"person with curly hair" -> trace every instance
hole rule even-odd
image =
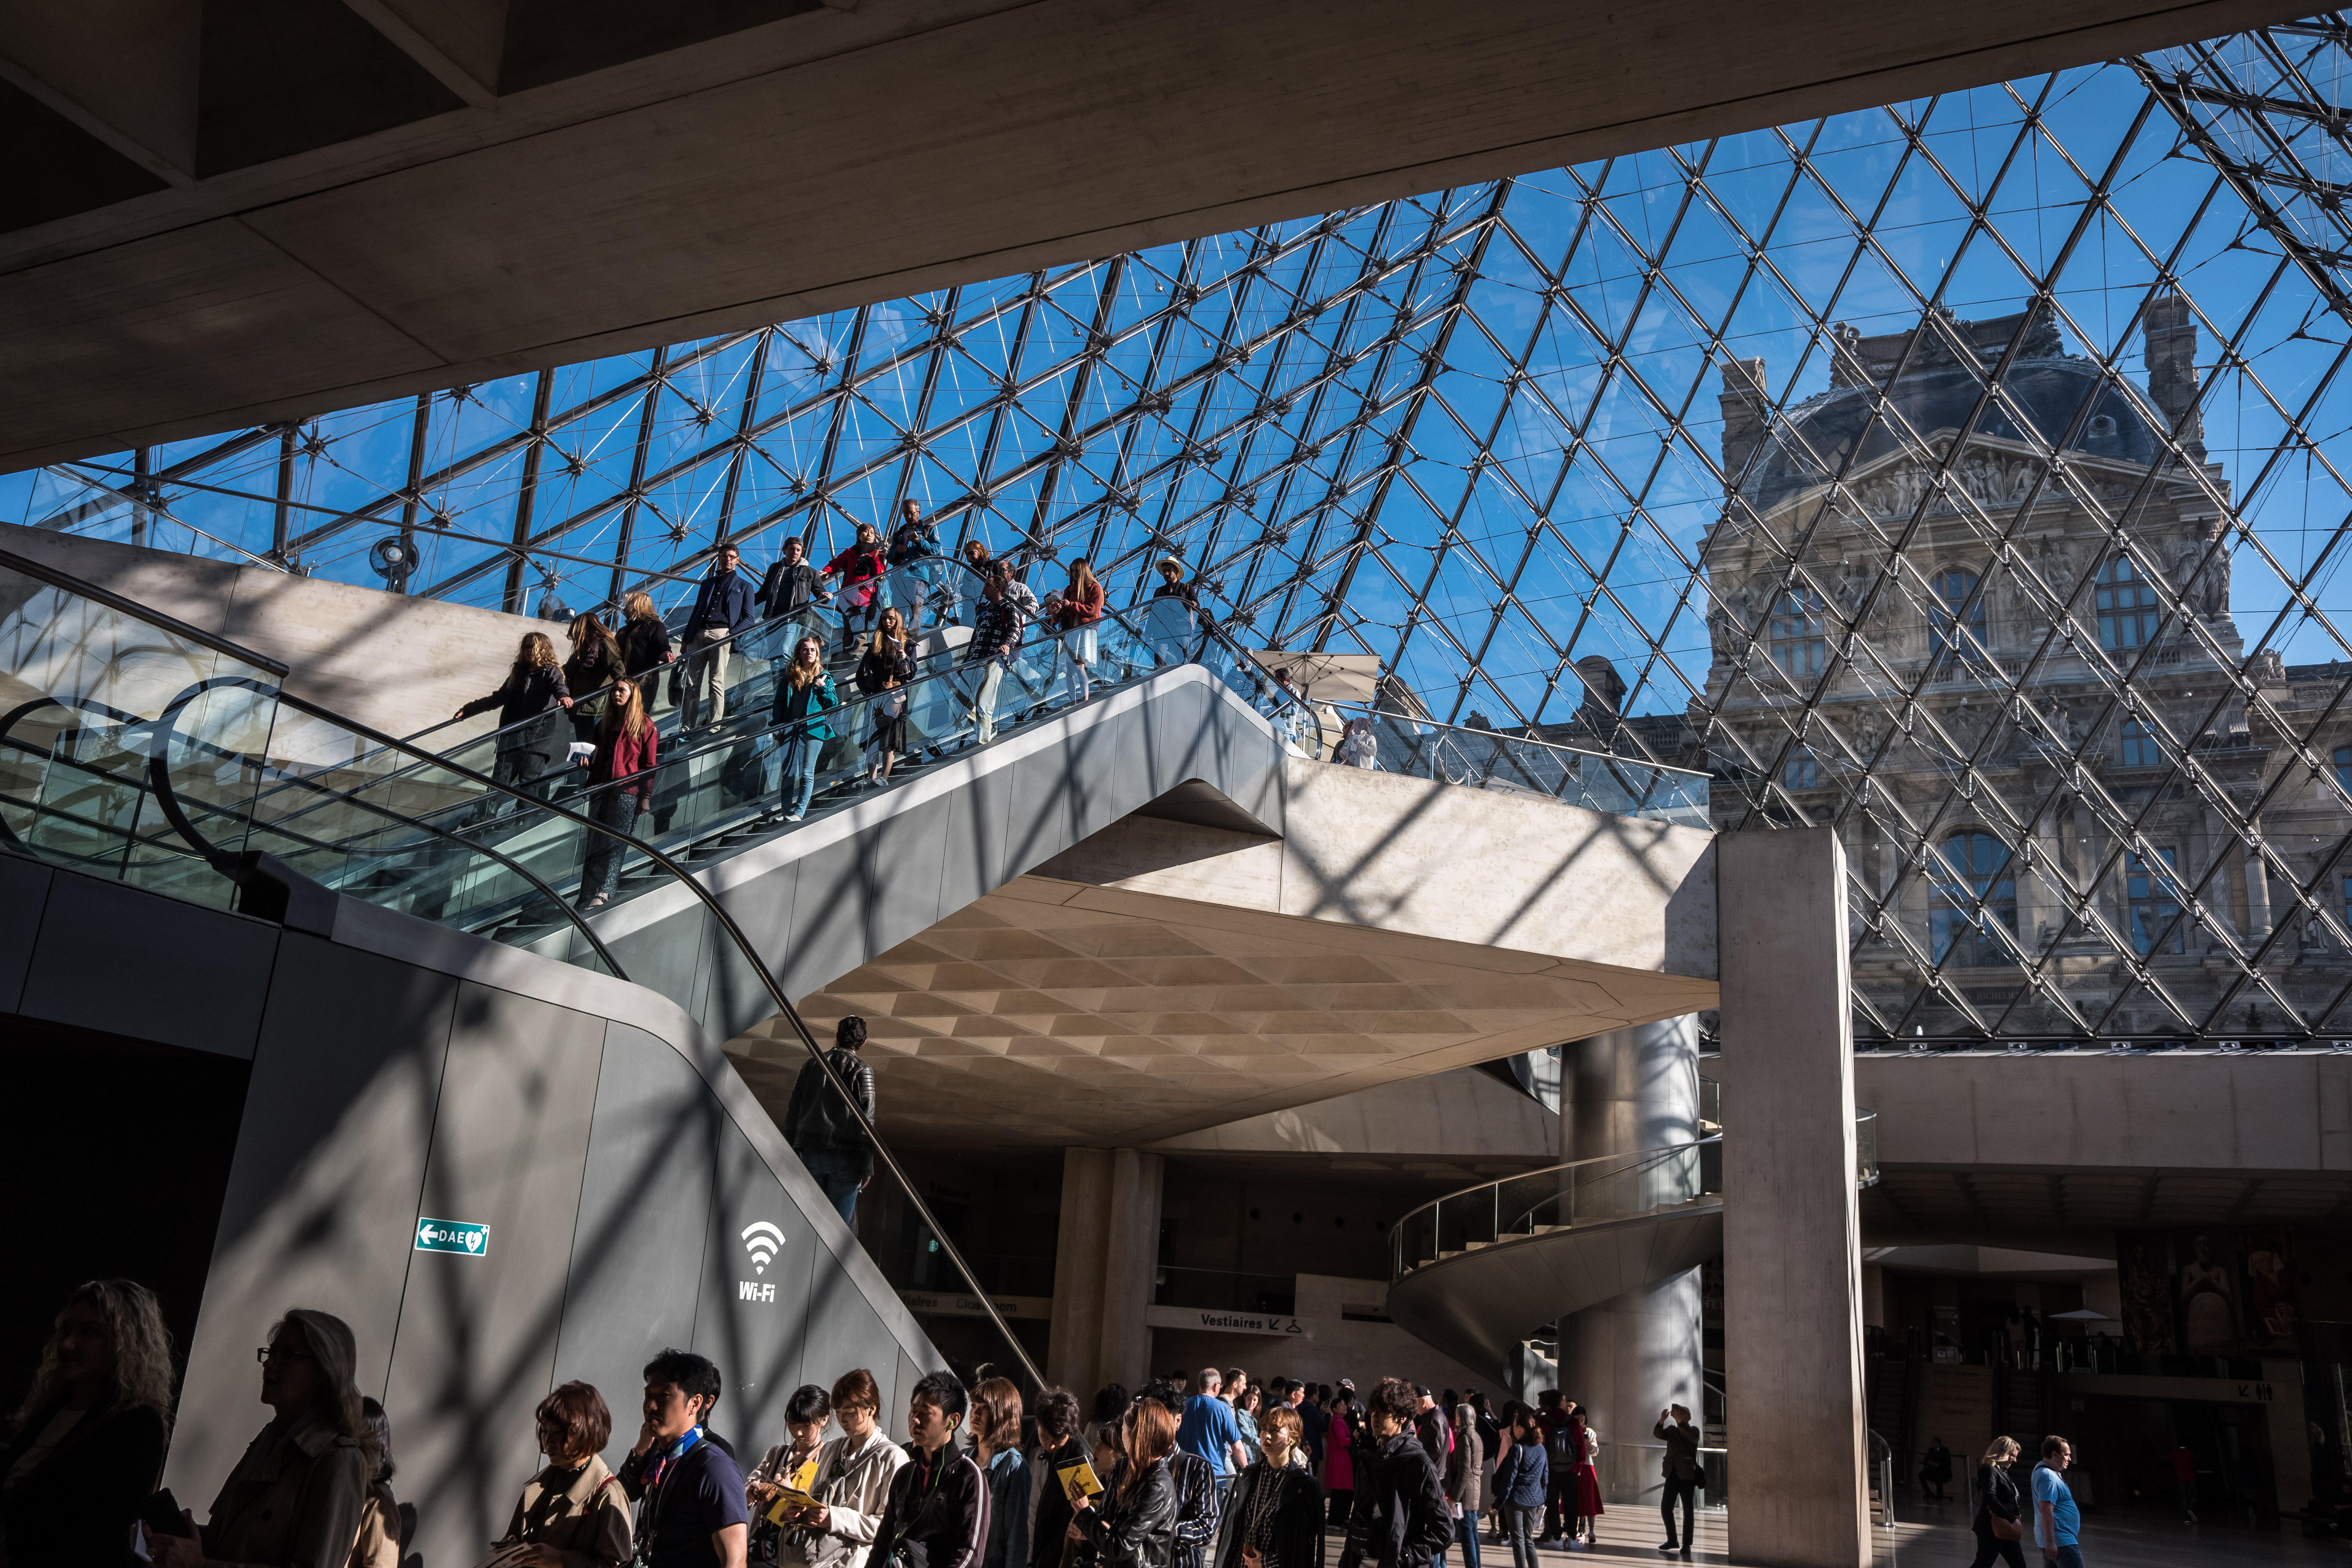
[[[73,1292],[59,1311],[0,1461],[0,1542],[10,1568],[108,1568],[132,1563],[131,1523],[154,1486],[171,1426],[171,1341],[153,1291],[129,1279],[89,1280]]]

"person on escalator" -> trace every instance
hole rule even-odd
[[[999,564],[984,580],[972,636],[964,647],[957,680],[970,700],[978,744],[987,744],[994,739],[996,701],[1003,676],[1017,653],[1024,622],[1008,590],[1009,574]]]
[[[860,523],[853,544],[837,554],[824,569],[824,574],[841,578],[838,600],[842,614],[842,655],[846,658],[858,652],[858,635],[872,626],[881,605],[887,565],[886,553],[878,532],[871,523]]]
[[[770,618],[800,614],[831,599],[821,573],[805,561],[806,543],[796,535],[783,541],[778,560],[771,566],[758,595],[760,603]]]
[[[457,709],[455,717],[461,720],[495,708],[499,711],[493,780],[544,799],[549,784],[548,775],[565,753],[568,740],[558,721],[557,709],[569,710],[574,706],[550,638],[541,631],[523,636],[516,660],[500,688]],[[484,800],[475,820],[501,815],[508,803],[501,799]]]
[[[855,1228],[856,1196],[874,1173],[874,1154],[867,1134],[818,1062],[812,1060],[801,1067],[782,1122],[785,1139],[845,1223]],[[855,1096],[867,1123],[877,1117],[874,1069],[858,1054],[868,1035],[865,1019],[849,1015],[837,1022],[835,1046],[824,1054],[824,1062]]]
[[[876,631],[855,669],[854,679],[860,692],[871,696],[872,730],[867,742],[869,759],[868,782],[877,786],[888,784],[891,768],[898,753],[907,750],[907,685],[916,676],[911,640],[898,608],[885,607]]]
[[[833,732],[824,715],[840,705],[833,679],[824,664],[823,646],[815,637],[803,637],[795,646],[793,660],[778,681],[772,709],[772,723],[777,726],[794,725],[782,738],[779,808],[785,820],[796,822],[804,818],[811,802],[820,757]]]
[[[940,558],[940,545],[936,521],[923,516],[918,500],[908,498],[902,501],[900,520],[891,531],[887,563],[898,572],[906,602],[906,623],[910,630],[922,630],[924,607],[950,568]],[[951,612],[953,598],[950,594],[948,607]]]
[[[669,633],[647,594],[634,591],[624,599],[624,624],[615,637],[623,658],[623,673],[635,679],[676,660],[677,655]],[[648,712],[656,711],[661,705],[660,681],[647,683],[640,694]]]
[[[1082,556],[1071,562],[1067,586],[1063,593],[1055,629],[1061,634],[1064,652],[1072,665],[1071,693],[1073,701],[1083,702],[1090,698],[1090,668],[1098,658],[1097,626],[1105,608],[1106,595],[1087,558]]]
[[[593,819],[623,834],[633,833],[638,815],[651,806],[658,743],[657,731],[646,712],[636,682],[623,679],[614,682],[597,728],[594,753],[583,761],[593,795],[588,806]],[[591,832],[580,889],[583,910],[604,905],[616,890],[625,846],[618,839]]]
[[[625,658],[614,637],[595,614],[588,613],[575,617],[567,631],[573,650],[562,671],[568,691],[575,694],[572,718],[576,741],[592,743],[606,704],[604,689],[625,672]]]
[[[682,706],[682,727],[688,730],[724,722],[731,638],[755,623],[752,584],[739,574],[740,552],[733,544],[720,546],[709,573],[699,586],[682,635],[690,660]]]

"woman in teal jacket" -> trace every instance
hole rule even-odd
[[[834,732],[823,715],[839,706],[833,679],[825,668],[822,647],[815,637],[803,637],[795,647],[793,658],[777,685],[771,721],[777,725],[798,723],[783,741],[780,801],[786,821],[800,821],[805,816],[813,795],[819,757]]]

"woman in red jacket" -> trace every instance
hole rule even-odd
[[[1103,614],[1106,593],[1091,570],[1089,561],[1082,556],[1071,562],[1068,584],[1061,596],[1062,604],[1057,618],[1065,647],[1073,665],[1071,686],[1074,701],[1083,702],[1090,697],[1089,668],[1097,658],[1097,624]]]
[[[859,631],[872,627],[879,610],[883,578],[887,569],[887,555],[878,532],[872,524],[862,523],[857,526],[856,542],[835,557],[824,569],[824,575],[839,575],[842,583],[835,601],[842,616],[844,656],[859,652],[856,639]]]
[[[583,760],[594,797],[591,809],[593,819],[625,834],[633,832],[637,815],[651,805],[658,733],[647,716],[635,681],[625,679],[614,682],[597,731],[594,754]],[[606,903],[616,889],[625,845],[604,834],[591,834],[580,891],[583,910],[593,910]]]

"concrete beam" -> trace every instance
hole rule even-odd
[[[170,185],[190,191],[195,186],[199,50],[202,13],[201,0],[114,0],[110,4],[59,5],[52,0],[0,0],[0,77]]]
[[[506,0],[345,0],[345,5],[471,107],[493,109],[498,101],[497,85],[508,10]]]
[[[1872,1560],[1867,1494],[1861,1290],[1844,855],[1832,829],[1731,833],[1717,840],[1722,1058],[1725,1074],[1724,1240],[1728,1444],[1743,1457],[1739,1504],[1730,1514],[1732,1559],[1761,1568],[1859,1568]]]
[[[38,225],[0,241],[0,467],[59,460],[401,395],[1381,200],[2110,58],[2302,14],[2281,0],[2002,0],[1939,8],[1825,0],[1759,7],[1738,0],[1498,0],[1476,6],[1367,0],[1339,12],[1319,0],[908,0],[846,10],[831,5],[498,96],[496,111],[445,112]],[[449,0],[356,0],[357,9],[473,106],[484,101],[487,38]],[[158,45],[106,59],[129,79],[151,75]],[[128,110],[91,110],[98,122],[133,130]],[[175,143],[131,135],[168,162]]]
[[[2142,1056],[2062,1052],[1861,1056],[1853,1064],[1858,1101],[1877,1111],[1880,1160],[1888,1165],[2081,1170],[2108,1167],[2193,1171],[2352,1172],[2352,1057],[2316,1053],[2169,1052]]]

